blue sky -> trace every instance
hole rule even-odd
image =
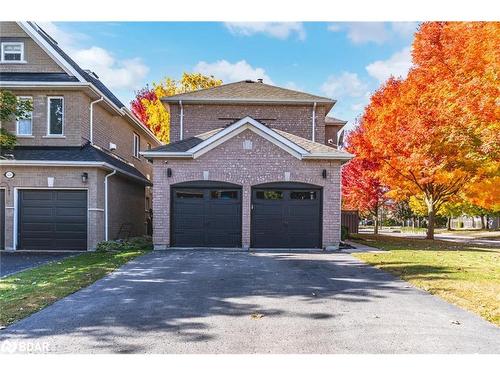
[[[40,23],[81,66],[93,70],[125,103],[129,103],[137,89],[166,77],[179,78],[183,72],[199,72],[216,76],[226,82],[262,78],[268,83],[330,97],[338,101],[330,115],[344,119],[352,126],[356,117],[361,114],[370,94],[390,75],[404,76],[410,67],[410,47],[418,22],[382,23],[321,23],[279,22],[241,23],[157,22],[58,22],[54,23]]]

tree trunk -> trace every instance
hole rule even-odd
[[[449,217],[447,219],[447,230],[450,231],[451,231],[451,219],[453,218]]]
[[[375,207],[374,224],[374,234],[377,235],[378,235],[379,231],[379,210],[378,206],[376,207]]]
[[[488,230],[490,229],[489,224],[489,219],[487,214],[485,218],[486,218],[486,228],[484,228]]]
[[[428,224],[426,236],[426,239],[433,240],[434,240],[434,235],[435,215],[435,209],[433,205],[431,205],[428,209]]]
[[[486,228],[485,223],[485,215],[480,215],[481,221],[481,229],[484,230]]]

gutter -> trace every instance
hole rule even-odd
[[[90,136],[89,138],[90,144],[93,144],[93,108],[94,104],[96,104],[104,100],[104,97],[102,96],[101,95],[100,99],[95,100],[90,103],[90,120],[89,124],[90,128]]]
[[[115,169],[110,173],[105,176],[104,182],[105,196],[104,209],[105,223],[104,227],[105,235],[105,241],[108,241],[109,237],[108,230],[109,215],[108,208],[108,178],[116,174],[117,170]]]

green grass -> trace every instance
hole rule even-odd
[[[98,252],[86,253],[47,264],[9,276],[0,280],[0,325],[5,326],[34,313],[62,298],[79,290],[93,283],[129,261],[147,252],[139,250],[120,252]]]
[[[432,294],[437,295],[450,302],[480,315],[485,319],[500,327],[500,248],[484,247],[478,247],[445,241],[402,238],[379,235],[361,235],[353,236],[354,241],[389,251],[385,253],[359,253],[354,255],[368,263],[391,273]]]

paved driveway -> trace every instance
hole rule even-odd
[[[0,252],[0,277],[6,276],[15,273],[53,261],[59,260],[69,256],[77,254],[76,252],[70,253],[37,253],[15,252]]]
[[[0,333],[3,350],[12,351],[26,346],[57,352],[239,353],[483,353],[500,352],[500,329],[476,316],[449,304],[385,273],[358,261],[349,254],[260,252],[256,253],[203,251],[152,252],[127,264],[118,271],[90,286],[9,327]]]

